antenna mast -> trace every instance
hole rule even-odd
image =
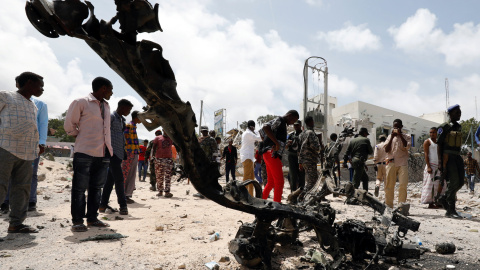
[[[449,85],[448,78],[445,78],[445,83],[446,99],[446,107],[448,110],[449,104]]]

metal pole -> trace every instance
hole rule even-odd
[[[329,67],[325,66],[324,77],[324,135],[323,137],[324,143],[326,146],[327,141],[328,131],[328,68]]]
[[[306,127],[304,120],[306,116],[307,112],[308,100],[308,61],[310,58],[307,58],[304,65],[303,76],[304,74],[304,90],[303,109],[303,119],[301,119],[304,127]]]
[[[224,109],[224,114],[225,120],[223,124],[224,128],[223,126],[222,134],[223,139],[224,138],[226,134],[226,111],[228,110]]]
[[[474,148],[475,150],[474,145],[474,135],[473,130],[471,125],[470,129],[471,141],[471,151],[473,156],[475,157],[474,154],[475,153]]]
[[[203,114],[203,100],[201,100],[200,116],[199,125],[199,129],[198,134],[201,134],[202,116]]]

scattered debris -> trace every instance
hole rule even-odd
[[[188,215],[186,214],[184,214],[178,217],[182,218],[187,218]]]
[[[164,226],[159,224],[157,225],[155,225],[155,230],[158,231],[164,231]]]
[[[186,269],[186,265],[184,264],[182,264],[178,266],[178,269]]]
[[[443,242],[445,243],[440,243],[435,245],[435,249],[437,253],[442,254],[452,254],[455,252],[456,248],[455,244],[450,242]]]
[[[47,174],[43,173],[37,176],[37,180],[38,182],[43,181],[46,179],[46,175]]]
[[[206,239],[202,236],[200,237],[191,237],[192,240],[202,240]]]
[[[46,195],[42,198],[45,200],[49,200],[51,197],[47,195]]]
[[[39,225],[37,225],[36,228],[39,229],[43,229],[46,227]]]
[[[209,242],[213,242],[216,241],[220,239],[220,235],[217,231],[216,233],[212,234],[209,239],[211,241]]]
[[[227,256],[222,256],[219,261],[220,262],[229,262],[230,260],[231,259]]]
[[[80,240],[81,242],[88,241],[108,240],[111,240],[125,238],[129,237],[118,233],[114,233],[112,234],[101,234],[93,236],[88,237]]]
[[[470,229],[469,232],[478,232],[478,229]]]
[[[115,220],[124,220],[124,218],[119,216],[115,216]]]
[[[219,270],[220,268],[219,264],[216,262],[215,261],[211,261],[211,262],[205,264],[206,267],[212,270]]]

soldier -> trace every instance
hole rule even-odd
[[[442,174],[442,180],[447,179],[447,190],[444,198],[443,196],[440,201],[446,210],[445,216],[452,218],[462,218],[455,210],[456,197],[456,193],[461,189],[465,172],[463,159],[460,155],[460,151],[462,140],[461,125],[457,122],[460,120],[461,114],[460,106],[457,104],[448,108],[448,112],[450,121],[439,126],[437,144],[439,163],[439,169]]]
[[[201,131],[202,135],[203,136],[198,139],[200,146],[205,153],[207,157],[207,159],[211,162],[216,162],[216,161],[213,154],[218,151],[217,150],[217,142],[216,142],[214,137],[209,136],[209,131],[207,126],[201,126]],[[197,193],[192,196],[200,198],[206,198],[202,195],[203,194]]]
[[[350,141],[346,152],[344,158],[344,164],[346,164],[350,156],[351,158],[351,163],[354,170],[353,181],[354,186],[356,189],[359,188],[361,181],[364,190],[368,191],[368,176],[365,170],[365,163],[369,155],[373,154],[373,149],[370,141],[367,137],[369,134],[367,128],[361,128],[359,132],[359,136]]]
[[[314,131],[314,122],[312,116],[308,116],[305,118],[306,130],[300,134],[300,147],[298,155],[299,169],[305,172],[305,187],[300,198],[303,198],[308,191],[313,188],[316,183],[318,179],[318,174],[317,167],[319,152],[321,150],[321,146],[318,138]]]
[[[330,141],[325,148],[325,152],[324,150],[326,161],[326,169],[330,169],[334,167],[336,164],[337,168],[338,179],[335,174],[332,175],[334,178],[336,186],[339,186],[340,182],[339,180],[340,178],[340,162],[339,155],[342,149],[342,144],[336,142],[338,138],[338,136],[335,132],[330,135]]]
[[[156,191],[156,184],[155,165],[155,151],[152,152],[153,148],[153,140],[151,140],[148,144],[145,154],[145,156],[146,162],[150,162],[150,167],[149,165],[150,171],[150,186],[151,184],[150,190],[152,191]],[[155,136],[163,135],[161,130],[157,130],[156,132],[155,130]]]
[[[213,155],[217,150],[217,144],[214,137],[209,136],[209,131],[207,126],[202,126],[201,129],[202,137],[199,138],[200,147],[202,148],[206,155],[209,161],[214,161],[213,156]]]
[[[300,120],[297,120],[294,124],[294,128],[295,130],[287,135],[287,139],[286,148],[288,151],[289,175],[289,179],[291,192],[293,192],[299,188],[303,188],[305,184],[305,176],[303,172],[299,170],[298,154],[299,146],[299,137],[302,133],[301,124],[302,124]]]
[[[386,136],[382,134],[379,138],[380,143],[375,146],[374,155],[374,170],[376,171],[376,175],[375,196],[378,197],[379,195],[379,191],[381,183],[385,181],[386,175],[386,161],[385,163],[386,153],[384,147],[385,142],[386,140]]]

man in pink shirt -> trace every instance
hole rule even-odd
[[[385,194],[385,203],[391,208],[393,208],[394,192],[397,176],[399,181],[398,202],[402,203],[406,202],[407,195],[408,173],[408,161],[409,155],[408,151],[411,146],[411,136],[402,132],[402,121],[399,119],[395,119],[393,123],[393,131],[388,137],[384,144],[384,148],[386,153],[386,179],[384,184]]]
[[[159,197],[163,196],[163,192],[165,192],[165,197],[170,198],[174,195],[170,192],[171,180],[171,176],[173,167],[172,150],[172,146],[173,142],[164,131],[163,135],[156,136],[153,142],[153,151],[155,154],[155,166],[157,186],[158,193],[157,196]]]
[[[109,100],[113,93],[113,88],[112,84],[108,79],[101,77],[97,77],[92,82],[93,93],[85,97],[74,100],[71,104],[69,108],[65,119],[64,128],[68,135],[74,136],[76,138],[74,151],[73,166],[74,173],[72,183],[71,212],[73,225],[71,230],[74,232],[83,232],[88,230],[82,221],[86,217],[88,226],[101,227],[108,227],[109,225],[97,219],[98,211],[101,198],[101,190],[105,184],[110,158],[113,154],[113,150],[111,145],[110,116],[110,108],[106,100]],[[85,200],[85,192],[88,188],[88,201]],[[85,214],[85,207],[88,209]]]

